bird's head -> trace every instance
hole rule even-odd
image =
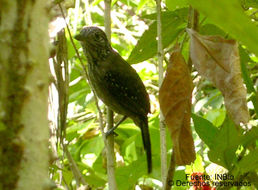
[[[105,33],[100,28],[93,26],[89,26],[91,27],[85,27],[81,30],[79,34],[75,36],[75,39],[81,42],[81,44],[88,59],[100,60],[104,60],[109,54],[112,50],[112,49]]]

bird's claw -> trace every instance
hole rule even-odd
[[[105,137],[107,137],[112,134],[114,136],[118,136],[118,134],[114,132],[114,130],[113,129],[110,129],[105,133]]]

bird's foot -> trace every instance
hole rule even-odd
[[[106,139],[109,135],[118,136],[118,134],[114,132],[114,128],[109,129],[105,134]]]
[[[105,135],[107,137],[112,134],[115,136],[118,136],[118,134],[113,131],[127,118],[127,116],[123,116],[123,118],[113,127],[106,132]]]

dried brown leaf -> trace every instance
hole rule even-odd
[[[226,40],[221,37],[217,36],[203,36],[192,30],[188,29],[189,34],[191,39],[190,48],[190,53],[191,59],[197,70],[198,70],[199,74],[211,81],[223,94],[226,108],[229,114],[236,125],[240,125],[240,123],[247,123],[249,119],[249,115],[247,106],[246,95],[246,89],[243,84],[242,76],[241,75],[240,62],[237,42],[234,40]]]
[[[191,130],[190,126],[191,108],[191,97],[193,86],[191,76],[189,70],[185,61],[178,48],[171,54],[170,60],[170,64],[168,66],[166,74],[159,92],[159,97],[160,107],[163,114],[165,118],[165,121],[171,134],[171,136],[173,143],[173,148],[175,155],[175,161],[177,165],[184,165],[189,164],[195,160],[195,155],[194,144]]]

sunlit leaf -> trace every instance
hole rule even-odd
[[[208,120],[213,123],[213,125],[218,127],[219,126],[222,124],[226,116],[226,110],[224,109],[212,109],[210,110],[205,114],[204,118]]]
[[[215,138],[216,138],[219,132],[219,131],[212,123],[205,119],[197,115],[193,114],[192,113],[192,117],[194,124],[195,130],[200,138],[208,145],[210,149],[213,149],[215,146],[214,141],[215,143]]]
[[[91,4],[91,6],[93,6],[97,5],[102,1],[104,0],[94,0]]]
[[[229,117],[227,117],[224,122],[218,133],[214,138],[214,144],[212,148],[210,150],[208,154],[210,160],[215,163],[219,164],[227,168],[228,169],[230,169],[237,160],[237,158],[235,152],[237,148],[240,143],[240,134],[237,130],[233,122],[234,121],[231,121]]]
[[[102,138],[101,136],[97,136],[97,137],[92,138],[88,140],[84,143],[82,145],[80,148],[80,152],[81,156],[86,155],[84,154],[92,153],[96,155],[96,157],[101,153],[104,147],[104,143]]]
[[[166,5],[168,9],[172,11],[176,9],[182,8],[183,7],[187,7],[188,5],[188,0],[166,0],[165,3],[166,1]]]
[[[157,53],[157,42],[156,38],[157,34],[157,25],[156,21],[150,25],[148,30],[145,31],[132,51],[128,59],[129,64],[133,64],[138,63],[148,59],[156,55]],[[187,9],[180,9],[182,10],[175,11],[165,15],[164,16],[162,20],[162,27],[163,33],[162,31],[163,44],[163,48],[165,48],[171,44],[176,38],[181,31],[185,28],[186,24],[184,20],[186,17],[187,13]]]
[[[188,29],[189,34],[191,39],[190,51],[191,59],[194,65],[200,74],[205,77],[209,80],[213,82],[216,87],[221,91],[224,97],[225,103],[226,108],[237,126],[241,123],[247,123],[249,119],[249,114],[247,106],[246,95],[246,90],[244,86],[241,73],[239,56],[238,49],[238,44],[233,40],[226,40],[218,36],[203,36],[192,30]]]
[[[198,154],[196,154],[196,158],[193,164],[189,165],[186,166],[186,168],[185,172],[189,174],[192,174],[194,172],[199,172],[203,173],[204,171],[203,161],[202,157]]]
[[[187,65],[184,60],[184,59],[179,50],[181,48],[177,47],[172,53],[170,59],[170,63],[168,66],[166,74],[159,92],[159,97],[160,107],[165,118],[165,121],[171,134],[171,136],[173,143],[173,149],[175,152],[175,160],[177,165],[184,165],[189,164],[195,160],[195,154],[194,145],[191,128],[190,129],[191,106],[191,98],[193,86],[191,76]]]
[[[247,62],[251,61],[250,57],[249,56],[245,50],[241,47],[240,48],[240,54],[241,66],[242,74],[245,84],[246,84],[247,92],[251,94],[251,96],[250,98],[253,104],[256,114],[257,116],[258,114],[258,95],[254,87],[254,85],[250,77],[250,74],[246,66]]]
[[[253,7],[254,8],[258,8],[258,0],[245,0],[240,2],[244,5],[245,8]]]
[[[241,170],[242,173],[245,173],[249,171],[255,171],[256,168],[257,170],[258,164],[258,149],[254,149],[256,150],[251,151],[248,155],[242,158],[239,162],[238,166]]]
[[[88,121],[83,123],[75,124],[71,126],[67,127],[66,132],[66,139],[69,141],[73,140],[74,138],[79,137],[82,135],[78,133],[80,132],[78,131],[83,130],[87,131],[89,128],[90,124],[94,123],[93,122],[92,118],[91,120]]]
[[[107,181],[101,178],[97,175],[91,172],[88,174],[87,172],[87,175],[85,177],[86,181],[89,182],[90,185],[96,187],[103,187],[105,184],[106,182]]]
[[[145,162],[145,157],[144,155],[137,160],[126,166],[117,168],[116,171],[116,179],[118,187],[119,190],[129,190],[134,189],[134,187],[139,178],[143,176],[145,174],[146,168],[146,164],[143,164],[141,163]]]
[[[130,162],[137,160],[137,156],[135,142],[133,142],[127,146],[125,152],[125,159]]]
[[[258,140],[258,127],[254,127],[244,135],[241,137],[241,144],[245,147],[246,147],[252,143],[253,143]]]
[[[202,25],[200,28],[200,34],[207,35],[217,35],[224,36],[226,35],[225,32],[216,26],[212,24],[204,24],[206,25]]]

